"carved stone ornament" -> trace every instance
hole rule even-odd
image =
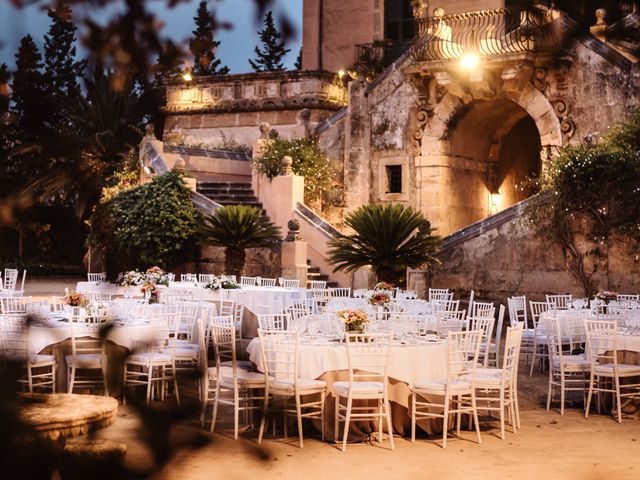
[[[269,138],[269,133],[271,129],[270,124],[266,122],[261,122],[258,127],[261,135],[261,139],[265,140]]]
[[[292,163],[293,163],[292,157],[288,156],[284,156],[282,159],[281,164],[280,175],[287,176],[293,175]]]
[[[295,219],[290,219],[287,224],[288,230],[287,238],[286,236],[285,241],[292,242],[302,240],[299,232],[300,228],[299,220]]]
[[[551,84],[547,78],[548,74],[548,69],[543,67],[535,68],[532,80],[533,85],[546,96],[553,108],[555,114],[559,121],[564,143],[568,142],[575,132],[576,126],[574,121],[570,114],[570,107],[566,100],[561,96],[551,96]],[[559,65],[556,82],[556,90],[563,90],[566,85],[566,78],[569,67],[566,62]]]
[[[150,123],[148,123],[145,127],[145,138],[148,140],[157,140],[155,133],[154,125]]]

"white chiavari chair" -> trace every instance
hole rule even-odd
[[[186,274],[181,274],[180,279],[181,282],[190,283],[197,283],[198,281],[198,275],[194,273],[184,273]]]
[[[208,284],[214,281],[217,275],[213,274],[199,274],[198,277],[198,283],[204,284]]]
[[[560,310],[565,310],[570,308],[573,299],[572,295],[568,294],[562,294],[560,295],[546,295],[546,302],[551,304],[553,309]]]
[[[481,443],[476,400],[476,375],[479,353],[483,331],[477,331],[449,332],[447,341],[448,349],[447,378],[439,380],[430,379],[415,381],[411,386],[412,395],[411,410],[411,441],[415,442],[416,421],[421,419],[436,418],[443,418],[443,428],[442,447],[446,449],[449,416],[455,414],[457,418],[456,433],[460,436],[461,418],[462,413],[472,415],[478,443]],[[436,401],[434,397],[443,399],[441,403]]]
[[[280,282],[280,286],[284,288],[299,288],[300,283],[300,279],[286,279],[282,278]]]
[[[266,278],[260,277],[260,282],[258,286],[267,287],[275,287],[277,279],[275,278]]]
[[[466,327],[467,323],[465,318],[466,314],[466,310],[458,310],[454,311],[438,311],[434,314],[436,322],[436,333],[440,336],[445,336],[450,332],[460,332]]]
[[[431,302],[433,308],[433,312],[442,311],[456,311],[460,310],[460,300],[435,300]]]
[[[72,311],[68,318],[70,330],[71,348],[71,354],[64,357],[67,367],[67,393],[73,393],[74,387],[102,387],[104,396],[109,396],[107,380],[107,358],[105,348],[105,341],[101,338],[100,329],[102,328],[100,324],[86,322],[86,316],[81,313]]]
[[[27,305],[32,302],[32,297],[30,296],[28,297],[0,297],[0,314],[12,314],[19,315],[27,313]]]
[[[7,291],[15,291],[16,289],[19,272],[17,269],[13,269],[5,268],[4,273],[4,282],[3,289]]]
[[[386,421],[391,450],[395,449],[394,444],[388,389],[388,356],[391,338],[391,333],[365,334],[346,333],[349,381],[340,381],[332,383],[332,391],[335,398],[335,441],[339,441],[340,421],[344,422],[342,437],[342,451],[346,450],[350,422],[364,419],[378,419],[378,441],[382,443],[382,422]],[[354,401],[366,400],[368,404],[354,405]],[[371,404],[370,401],[375,401],[375,405]],[[343,405],[342,399],[347,400]]]
[[[336,298],[350,298],[351,296],[351,288],[349,287],[338,287],[334,288],[329,288],[328,291],[328,295],[329,299]]]
[[[585,413],[585,419],[589,416],[591,401],[594,394],[598,397],[600,406],[601,394],[613,394],[618,423],[622,423],[622,409],[621,404],[623,399],[640,399],[640,384],[638,380],[640,376],[640,365],[619,363],[618,350],[618,328],[617,321],[595,320],[585,320],[585,328],[586,332],[588,357],[590,361],[590,371],[589,388]],[[627,383],[620,383],[622,378],[629,379]],[[607,387],[610,383],[611,387]]]
[[[479,353],[479,363],[483,366],[488,368],[490,347],[495,320],[493,317],[472,317],[467,319],[468,326],[468,330],[473,331],[481,331],[482,333],[481,343]]]
[[[449,289],[429,288],[428,293],[428,302],[441,301],[448,301],[453,300],[453,292],[449,292]]]
[[[493,366],[498,367],[498,362],[500,357],[501,339],[501,335],[504,321],[505,309],[504,305],[500,305],[497,318],[494,338],[495,340],[489,343],[488,352],[489,358],[489,362],[493,362]]]
[[[590,370],[590,363],[586,358],[584,354],[572,355],[571,350],[565,351],[566,344],[563,340],[563,331],[560,319],[554,316],[547,316],[544,320],[546,337],[548,342],[549,364],[549,371],[548,392],[546,410],[549,411],[556,389],[559,388],[560,400],[560,414],[564,416],[566,392],[577,391],[582,392],[584,401],[587,388],[587,380],[586,376]]]
[[[471,317],[495,317],[495,307],[493,303],[485,302],[473,302],[471,310]]]
[[[516,327],[508,327],[507,332],[501,368],[477,368],[477,374],[476,387],[480,393],[476,400],[479,410],[498,411],[500,424],[500,439],[505,440],[505,416],[508,415],[514,434],[518,426],[517,413],[517,373],[519,361],[519,354],[523,328],[523,324],[519,323]]]
[[[256,286],[258,285],[257,280],[258,282],[258,277],[253,277],[241,276],[240,281],[240,285],[247,286]]]
[[[19,382],[25,384],[30,394],[36,389],[45,388],[55,394],[56,389],[56,361],[54,355],[34,354],[30,353],[30,331],[25,314],[1,314],[0,319],[0,357],[3,362],[18,362],[23,365],[26,373],[26,379],[20,379]]]
[[[544,330],[544,322],[540,321],[544,313],[553,309],[553,304],[549,302],[536,302],[530,301],[531,319],[534,327],[533,348],[532,360],[531,364],[530,375],[531,376],[534,368],[536,357],[540,358],[541,371],[544,367],[544,359],[548,357],[547,350],[547,341]]]
[[[308,282],[308,288],[312,290],[325,290],[327,287],[327,281],[326,281],[313,280]]]
[[[87,273],[87,278],[88,282],[101,283],[106,282],[106,272],[101,272],[99,273]]]
[[[290,314],[286,313],[287,314],[258,314],[258,324],[260,329],[265,330],[279,330],[277,331],[287,330],[290,317]]]
[[[321,380],[299,378],[299,337],[298,332],[265,330],[261,328],[258,330],[264,374],[265,389],[264,394],[263,412],[260,427],[258,443],[262,442],[270,398],[276,397],[285,399],[285,404],[276,411],[285,415],[285,437],[287,433],[286,416],[296,416],[297,422],[300,448],[303,448],[303,437],[302,418],[309,418],[321,420],[322,438],[324,442],[324,410],[326,383]],[[320,396],[316,401],[309,398],[316,395]]]

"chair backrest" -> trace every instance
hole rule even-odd
[[[167,280],[170,282],[174,282],[175,280],[175,274],[170,272],[166,274],[167,276]]]
[[[429,288],[428,293],[428,301],[431,302],[438,300],[442,300],[447,301],[453,299],[453,292],[450,293],[448,289]]]
[[[500,344],[504,320],[505,310],[506,310],[504,305],[500,305],[498,313],[498,317],[496,322],[495,334],[496,358],[495,356],[496,363],[496,367],[497,365],[500,349]]]
[[[112,295],[110,292],[100,291],[90,291],[85,293],[84,292],[85,297],[90,301],[107,302],[112,300]]]
[[[618,325],[616,320],[584,320],[587,342],[587,348],[588,358],[592,363],[609,363],[614,365],[616,371],[618,362],[617,355],[617,337]]]
[[[472,317],[468,319],[468,331],[480,331],[482,334],[481,341],[480,354],[482,357],[483,363],[486,367],[488,363],[490,346],[495,319],[492,317]]]
[[[0,317],[0,357],[5,356],[14,359],[20,359],[26,361],[29,350],[29,332],[26,315],[14,314],[2,314]]]
[[[280,282],[280,286],[284,288],[299,288],[300,280],[298,279],[287,279],[283,278]]]
[[[260,329],[267,330],[273,330],[282,331],[288,329],[288,323],[290,316],[288,313],[284,314],[282,312],[278,314],[258,314],[258,324]]]
[[[431,302],[433,306],[433,312],[440,311],[459,311],[460,300],[435,300]]]
[[[471,316],[472,314],[472,309],[474,301],[475,295],[475,291],[473,290],[470,291],[469,301],[467,309],[467,316]]]
[[[217,315],[217,308],[216,304],[207,302],[200,302],[200,307],[198,317],[200,319],[204,322],[205,325],[209,323],[210,318]]]
[[[483,333],[481,330],[468,330],[460,332],[448,332],[447,337],[448,360],[447,363],[447,383],[450,385],[462,378],[471,378],[472,388],[475,382],[476,372]]]
[[[351,297],[351,288],[348,288],[338,287],[336,288],[328,288],[329,298],[347,298]]]
[[[221,288],[219,291],[219,296],[221,301],[229,301],[236,302],[238,297],[241,293],[241,289],[225,289]]]
[[[528,314],[526,296],[514,296],[507,299],[509,308],[509,316],[510,326],[514,327],[519,323],[524,323],[524,329],[529,329],[528,318]]]
[[[571,305],[572,299],[572,295],[568,294],[563,294],[561,295],[546,295],[546,302],[551,304],[553,308],[558,309],[569,309]]]
[[[235,328],[232,320],[228,317],[223,317],[225,320],[220,319],[218,322],[209,324],[209,337],[213,343],[216,366],[219,374],[221,363],[227,361],[231,361],[234,375],[236,374],[236,347]]]
[[[361,379],[368,381],[380,381],[384,382],[384,388],[387,389],[387,376],[388,356],[392,337],[392,333],[348,333],[345,335],[347,350],[348,360],[349,382],[352,383]]]
[[[105,344],[104,340],[100,338],[100,330],[101,326],[98,324],[86,322],[86,317],[75,317],[72,315],[69,321],[71,345],[72,349],[71,351],[73,358],[80,354],[96,354],[105,355]]]
[[[396,292],[395,296],[396,300],[410,300],[417,299],[417,292],[408,290],[404,291],[397,289]]]
[[[250,286],[256,286],[257,284],[257,277],[251,277],[241,276],[240,283],[241,285]]]
[[[308,287],[309,289],[318,290],[325,290],[328,282],[327,281],[313,280],[308,282]]]
[[[102,272],[98,273],[87,273],[87,276],[88,282],[92,282],[101,283],[106,281],[106,272]]]
[[[473,302],[471,310],[471,317],[495,317],[495,307],[493,303],[487,302]]]
[[[27,313],[27,304],[32,302],[32,297],[0,297],[0,314],[16,314],[18,315]]]
[[[186,274],[181,274],[180,279],[181,282],[196,283],[198,282],[198,275],[194,273],[184,273]]]
[[[159,297],[162,302],[168,304],[173,304],[177,302],[193,301],[193,291],[186,289],[180,289],[172,288],[170,289],[160,289]]]
[[[466,310],[458,310],[454,311],[435,311],[436,325],[436,333],[439,335],[445,335],[449,332],[457,332],[461,331],[465,328],[466,324],[465,318],[466,314]]]
[[[276,285],[276,278],[262,278],[261,277],[259,286],[268,287],[275,287]]]
[[[206,284],[210,283],[215,280],[216,275],[214,274],[199,274],[198,277],[198,282]]]
[[[17,269],[13,269],[5,268],[4,273],[4,290],[16,290],[17,279],[19,273]]]
[[[519,356],[524,327],[524,323],[519,323],[516,326],[507,328],[505,343],[504,348],[504,353],[502,361],[502,370],[503,382],[505,383],[509,381],[515,382],[517,378],[517,372],[519,361]]]
[[[533,324],[533,328],[537,330],[542,313],[553,309],[553,304],[546,302],[535,302],[531,301],[529,304],[531,312],[531,317]]]
[[[266,379],[272,378],[276,381],[284,381],[295,382],[298,378],[298,365],[299,357],[298,353],[299,345],[299,337],[297,332],[281,330],[272,330],[259,328],[258,331],[264,373]]]

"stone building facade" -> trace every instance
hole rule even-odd
[[[389,29],[385,16],[391,3],[380,0],[346,2],[306,0],[304,4],[303,67],[314,70],[276,74],[258,74],[199,79],[193,84],[169,84],[166,129],[188,129],[194,136],[206,136],[216,129],[253,146],[259,134],[256,126],[265,121],[286,137],[315,135],[336,167],[338,183],[342,188],[339,213],[331,212],[330,221],[339,228],[346,213],[368,203],[402,203],[423,212],[441,236],[448,237],[531,196],[526,180],[539,175],[561,146],[595,140],[612,125],[628,117],[640,104],[640,64],[637,57],[639,16],[635,2],[616,2],[619,22],[592,29],[592,33],[561,9],[499,10],[513,2],[430,2],[412,2],[416,37],[407,49],[372,82],[353,72],[346,76],[336,75],[336,70],[350,67],[356,45],[382,39]],[[541,246],[518,247],[520,262],[496,247],[509,248],[509,231],[522,240],[531,234],[510,227],[500,226],[449,254],[440,272],[446,286],[466,288],[478,282],[478,272],[488,272],[479,262],[490,258],[489,252],[509,261],[507,266],[525,265],[522,255]],[[495,276],[486,282],[488,291],[514,291],[514,275]],[[528,283],[531,292],[558,289],[567,282],[566,272],[538,284]],[[615,259],[611,262],[610,281],[619,285],[634,270]],[[411,273],[417,288],[437,281],[432,274]],[[467,13],[427,17],[436,7]],[[536,263],[531,272],[545,270],[546,260]],[[546,270],[561,270],[559,260]],[[336,21],[330,31],[326,17]],[[468,13],[479,9],[495,9],[489,12]]]

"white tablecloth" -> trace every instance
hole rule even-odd
[[[389,377],[406,383],[412,383],[419,380],[432,379],[446,379],[447,373],[447,342],[435,342],[412,345],[391,344],[389,353],[387,373]],[[315,379],[330,371],[348,370],[347,348],[345,344],[323,340],[317,340],[310,343],[301,343],[300,348],[299,373],[301,378]],[[263,367],[259,339],[255,338],[249,344],[247,350],[251,361],[256,364],[259,371],[263,371]]]

